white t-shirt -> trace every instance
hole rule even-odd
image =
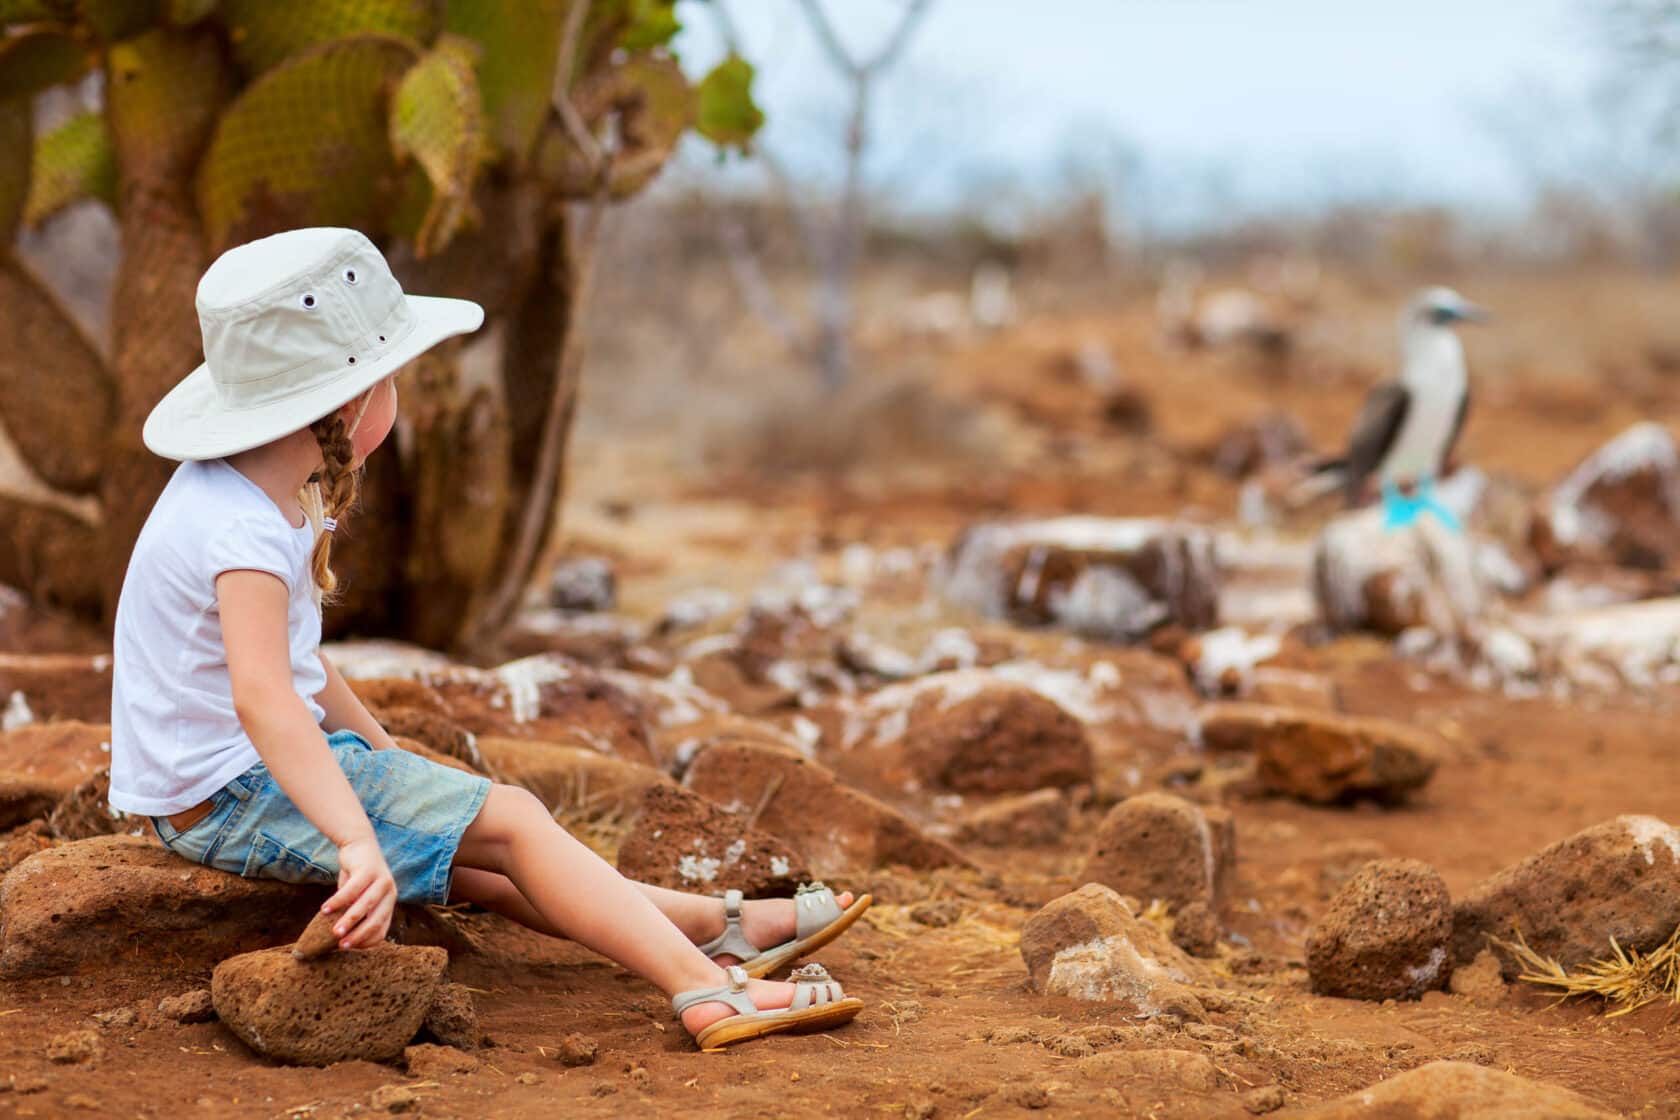
[[[160,816],[189,809],[260,760],[235,713],[215,587],[216,577],[230,569],[271,572],[288,586],[290,657],[293,685],[319,723],[325,713],[314,698],[327,684],[318,651],[322,624],[309,566],[315,535],[309,522],[294,528],[266,493],[223,460],[182,463],[159,498],[136,541],[119,601],[115,624],[110,804],[124,812]]]

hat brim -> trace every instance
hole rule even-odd
[[[477,330],[483,322],[483,308],[475,302],[460,299],[405,295],[416,323],[404,338],[376,360],[310,392],[254,408],[230,408],[220,400],[207,365],[201,364],[163,398],[148,417],[143,430],[143,443],[155,454],[173,460],[202,460],[218,458],[258,447],[300,430],[352,400],[443,340]]]

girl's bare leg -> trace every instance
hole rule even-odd
[[[645,893],[558,825],[540,801],[523,789],[498,784],[492,788],[481,811],[464,834],[456,856],[456,867],[495,872],[507,877],[546,926],[637,973],[670,995],[693,989],[722,986],[728,982],[722,968],[705,956],[659,909]],[[795,991],[791,984],[751,981],[748,995],[762,1010],[788,1006]],[[681,1018],[691,1033],[733,1013],[726,1004],[710,1003],[690,1008]]]
[[[510,880],[498,873],[463,866],[455,872],[452,896],[476,904],[550,936],[566,936],[550,924]],[[723,904],[719,898],[677,891],[632,881],[693,944],[708,941],[722,933],[726,922]],[[761,948],[779,944],[796,935],[797,917],[791,899],[748,900],[743,906],[742,920],[743,932],[749,942]],[[836,896],[842,909],[850,905],[853,899],[850,891]]]

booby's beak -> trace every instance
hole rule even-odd
[[[1453,309],[1453,315],[1456,320],[1472,323],[1487,323],[1492,317],[1491,313],[1476,305],[1465,302]]]

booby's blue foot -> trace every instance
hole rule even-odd
[[[1384,529],[1391,530],[1405,528],[1417,522],[1423,513],[1432,514],[1444,527],[1454,532],[1462,532],[1462,526],[1456,515],[1435,499],[1434,492],[1434,479],[1425,478],[1418,481],[1415,494],[1411,496],[1403,495],[1393,482],[1385,482],[1382,486],[1382,505],[1384,512]]]

